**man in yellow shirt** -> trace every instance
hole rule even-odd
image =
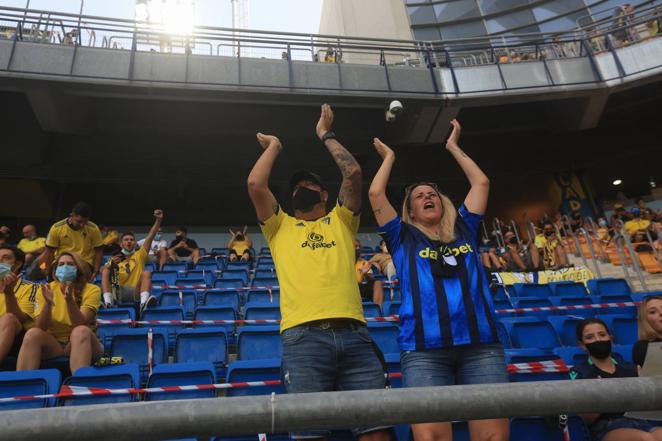
[[[35,225],[25,225],[22,231],[24,238],[20,240],[17,247],[25,254],[25,267],[30,266],[34,260],[38,258],[45,250],[45,237],[38,237]]]
[[[52,225],[46,240],[46,249],[39,259],[41,263],[46,263],[46,274],[50,273],[50,268],[54,260],[64,252],[77,253],[89,266],[90,280],[94,280],[99,271],[103,254],[103,243],[99,229],[96,224],[89,221],[91,209],[86,203],[80,202],[74,206],[69,217]]]
[[[8,355],[17,356],[26,330],[34,325],[34,304],[41,286],[22,280],[18,275],[24,264],[24,253],[19,249],[9,246],[0,246],[0,366]]]
[[[639,207],[635,207],[630,210],[634,219],[625,222],[624,226],[629,236],[632,237],[639,231],[643,230],[647,230],[650,225],[650,221],[641,217],[641,211]]]
[[[249,195],[255,207],[262,230],[271,250],[278,276],[281,293],[281,322],[283,383],[288,393],[318,392],[339,389],[376,389],[385,387],[383,367],[366,327],[354,268],[355,256],[354,243],[359,224],[362,173],[359,165],[349,152],[339,143],[331,129],[334,114],[325,103],[315,132],[340,169],[343,177],[337,204],[327,213],[328,191],[318,176],[308,171],[300,171],[292,176],[290,183],[294,216],[290,216],[282,210],[268,186],[269,177],[275,161],[282,149],[280,141],[274,136],[258,133],[257,138],[264,151],[254,166],[247,180]],[[361,441],[380,441],[389,439],[389,432],[380,427],[354,428],[354,433]],[[324,430],[292,434],[293,439],[324,437],[328,435]]]
[[[149,259],[149,252],[153,240],[160,228],[163,218],[163,211],[158,209],[154,211],[155,221],[141,247],[137,249],[135,235],[130,232],[121,234],[120,247],[102,270],[102,280],[103,300],[106,307],[110,307],[115,303],[127,303],[139,301],[141,309],[154,304],[157,298],[150,296],[151,284],[151,272],[145,270],[145,266]]]

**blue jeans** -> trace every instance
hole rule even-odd
[[[423,387],[457,385],[497,383],[505,383],[509,381],[503,346],[499,343],[487,344],[467,345],[437,349],[414,351],[402,351],[401,360],[404,387]]]
[[[287,393],[303,393],[342,390],[385,389],[384,370],[372,344],[372,340],[366,326],[357,322],[349,325],[345,328],[326,328],[317,324],[306,324],[285,330],[281,335],[283,349],[282,354],[281,377]],[[331,433],[327,430],[315,430],[312,431],[292,433],[291,438],[298,439],[326,437]],[[385,427],[364,427],[351,429],[355,436],[378,430],[388,429]]]
[[[594,441],[600,441],[611,431],[618,429],[634,429],[646,432],[652,432],[655,428],[646,420],[625,417],[624,415],[620,417],[610,418],[601,418],[590,425],[589,430]]]

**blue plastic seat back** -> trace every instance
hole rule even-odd
[[[268,360],[239,360],[230,364],[227,373],[227,382],[231,383],[240,382],[252,382],[256,381],[281,380],[280,363],[280,359],[272,359]],[[274,385],[272,386],[262,386],[243,388],[235,388],[227,390],[227,396],[269,395],[273,392],[280,394],[286,393],[283,385]]]
[[[614,317],[611,322],[611,330],[614,337],[614,343],[621,345],[630,345],[635,343],[638,339],[638,326],[637,319],[632,317]]]
[[[631,290],[625,279],[604,278],[602,279],[591,279],[587,282],[591,295],[607,295],[611,294],[618,295],[627,295],[631,294]]]
[[[205,292],[204,297],[204,306],[226,306],[231,307],[237,311],[239,310],[239,295],[237,291],[233,290],[224,291],[222,290],[215,291],[209,291]]]
[[[525,297],[527,298],[520,298],[513,301],[513,306],[516,308],[538,308],[549,307],[553,306],[552,301],[548,298]],[[518,316],[532,316],[545,318],[550,315],[556,314],[556,312],[548,310],[536,311],[534,310],[530,311],[518,312]]]
[[[244,318],[247,320],[280,320],[281,318],[280,307],[272,303],[246,303],[244,311]]]
[[[282,346],[280,336],[279,327],[271,325],[264,325],[262,326],[245,326],[239,329],[237,340],[237,352],[239,360],[251,360],[272,359],[281,358]]]
[[[280,291],[277,289],[267,290],[269,289],[252,289],[248,292],[247,299],[248,303],[258,302],[265,303],[272,303],[276,305],[280,305]]]
[[[166,290],[161,293],[159,300],[159,305],[162,307],[182,307],[184,312],[184,317],[187,319],[192,319],[196,305],[196,292],[192,290]]]
[[[260,278],[271,278],[276,277],[275,266],[272,264],[258,264],[255,271],[255,277]]]
[[[187,288],[191,289],[195,287],[207,287],[211,288],[211,285],[208,285],[205,279],[201,278],[177,278],[175,282],[175,286],[186,289]]]
[[[201,306],[196,309],[194,319],[197,320],[237,320],[236,310],[234,308],[227,306]],[[225,325],[221,324],[195,324],[195,328],[202,327],[221,327],[226,330],[226,334],[233,334],[236,330],[236,324],[229,324]]]
[[[399,353],[400,349],[397,341],[398,335],[398,329],[397,325],[391,323],[369,322],[368,329],[372,338],[380,349],[384,354]]]
[[[194,266],[194,271],[199,271],[212,272],[215,277],[215,272],[223,268],[222,260],[201,260]]]
[[[362,308],[363,306],[364,317],[368,318],[377,317],[381,317],[382,315],[382,311],[379,305],[371,302],[366,302],[368,303],[363,303]]]
[[[552,325],[560,338],[561,342],[564,346],[577,346],[579,343],[576,336],[576,330],[577,324],[583,319],[582,317],[565,315],[563,316],[554,316],[548,317],[548,320]]]
[[[140,373],[138,364],[126,364],[102,367],[87,367],[79,368],[73,376],[66,379],[62,384],[70,386],[111,389],[120,389],[135,388],[140,386]],[[126,394],[114,394],[112,395],[84,396],[59,399],[58,403],[65,406],[76,405],[84,405],[118,403],[136,401],[138,395]]]
[[[141,382],[146,381],[148,370],[148,328],[139,328],[137,329],[119,330],[113,338],[111,348],[111,356],[118,356],[123,358],[125,363],[135,363],[140,366],[141,374]],[[152,342],[153,366],[162,363],[167,363],[168,359],[168,338],[166,330],[154,328]]]
[[[214,288],[231,289],[236,289],[243,288],[245,284],[245,280],[238,278],[223,278],[217,279],[214,283]]]
[[[547,298],[552,296],[553,294],[550,286],[546,284],[520,283],[515,283],[513,287],[518,298],[519,297],[528,297]]]
[[[510,427],[510,441],[529,441],[533,440],[540,441],[558,441],[563,439],[563,435],[556,421],[550,421],[540,417],[529,417],[525,418],[515,418],[511,420]],[[586,426],[581,418],[575,416],[571,416],[568,423],[569,425],[570,438],[574,441],[591,441],[590,435]]]
[[[227,255],[229,250],[225,247],[215,247],[211,249],[211,254],[220,255]]]
[[[512,343],[507,329],[503,323],[498,320],[495,324],[497,331],[497,336],[500,342],[504,347],[505,349],[512,348]]]
[[[163,271],[168,271],[173,272],[184,273],[187,271],[188,267],[188,263],[186,262],[170,262],[163,265]]]
[[[252,286],[259,288],[268,288],[279,287],[279,282],[277,277],[255,277],[252,282]]]
[[[587,353],[579,347],[561,347],[553,349],[553,353],[559,356],[567,365],[572,366],[577,365],[587,360]]]
[[[188,271],[187,275],[185,279],[200,279],[205,281],[205,285],[209,286],[213,286],[213,282],[216,280],[215,270],[210,270],[206,268],[204,269],[199,269]]]
[[[514,348],[536,348],[547,349],[557,347],[561,345],[559,338],[551,324],[547,320],[524,318],[505,318],[501,320],[505,324],[511,339],[512,344]]]
[[[215,368],[211,362],[199,362],[197,363],[187,363],[165,364],[156,367],[150,376],[147,383],[147,387],[160,387],[216,384]],[[168,400],[174,400],[207,398],[216,397],[216,389],[205,389],[180,392],[159,392],[145,394],[144,401]]]
[[[170,321],[179,321],[184,320],[184,311],[182,306],[169,306],[165,307],[148,308],[144,310],[142,318],[143,321],[150,321],[154,320],[167,322]],[[174,347],[175,340],[177,331],[186,327],[186,324],[174,323],[158,323],[151,325],[167,331],[168,337],[168,344],[170,348]]]
[[[397,301],[385,301],[383,305],[383,313],[385,316],[398,315],[399,315],[400,305],[401,307],[401,302]]]
[[[177,336],[175,351],[175,361],[178,363],[203,362],[210,362],[214,364],[216,375],[223,374],[225,365],[227,362],[228,347],[226,332],[224,328],[220,327],[210,327],[208,328],[188,329],[180,332]]]
[[[549,284],[552,289],[554,295],[557,296],[580,297],[588,295],[586,288],[584,284],[579,282],[557,282]]]
[[[97,314],[97,319],[108,320],[135,320],[135,309],[131,308],[114,308],[110,309],[100,309]],[[113,335],[117,329],[126,329],[131,327],[131,324],[127,323],[113,324],[99,324],[97,326],[97,334],[102,344],[106,347],[110,347]]]
[[[176,280],[178,276],[178,271],[160,271],[158,272],[153,272],[151,276],[152,283],[154,286],[158,286],[165,285],[170,286],[175,285]]]
[[[9,372],[0,372],[0,398],[52,394],[57,393],[60,386],[61,376],[60,371],[53,369],[44,369],[40,370]],[[0,403],[0,410],[13,410],[55,406],[55,399],[42,399],[40,400],[25,400]]]
[[[399,288],[395,287],[391,287],[385,286],[384,289],[384,300],[387,300],[393,302],[402,300],[401,292]]]

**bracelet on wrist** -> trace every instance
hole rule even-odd
[[[328,140],[337,138],[335,133],[333,131],[329,130],[319,139],[324,143]]]

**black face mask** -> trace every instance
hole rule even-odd
[[[612,352],[612,341],[597,341],[592,343],[585,345],[590,355],[595,358],[600,359],[604,359],[608,357]]]
[[[315,205],[321,202],[321,193],[317,191],[311,190],[305,187],[300,187],[294,195],[292,199],[293,207],[296,210],[303,212],[307,212],[312,210]]]
[[[181,235],[177,235],[175,236],[176,240],[181,241],[183,238],[183,236]]]
[[[508,243],[512,245],[516,245],[517,243],[517,238],[513,237],[508,240]]]
[[[244,236],[241,234],[237,234],[236,236],[236,240],[241,241],[245,240],[244,239]]]
[[[555,233],[552,231],[545,231],[544,234],[545,236],[549,236],[548,237],[553,235]]]

